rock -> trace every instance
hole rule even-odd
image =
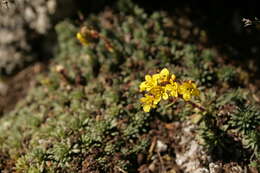
[[[246,172],[246,170],[242,170],[244,169],[237,163],[235,162],[231,162],[229,163],[228,163],[224,165],[223,164],[223,169],[224,171],[222,172],[227,173],[241,173]]]
[[[167,145],[162,142],[163,141],[158,140],[156,146],[157,151],[160,153],[161,152],[165,152],[167,149]]]
[[[182,133],[179,145],[183,148],[176,150],[176,162],[177,164],[184,172],[189,173],[209,173],[209,170],[206,168],[204,163],[208,163],[208,162],[211,158],[206,153],[205,149],[199,144],[195,138],[194,133],[195,128],[196,130],[196,125],[193,124],[189,122],[184,122],[182,125]]]
[[[0,8],[0,71],[0,75],[8,75],[13,73],[14,71],[23,67],[29,62],[33,61],[36,57],[38,50],[34,50],[37,46],[34,44],[44,45],[40,42],[36,42],[41,36],[46,36],[57,20],[57,19],[67,17],[71,14],[76,11],[75,5],[75,1],[71,0],[32,0],[34,1],[26,0],[15,0],[17,1],[6,0],[6,8]]]
[[[155,163],[156,162],[152,162],[149,166],[148,169],[152,172],[154,172],[155,168],[156,168]]]
[[[212,163],[209,164],[209,167],[210,173],[222,173],[223,169],[222,171],[222,165],[221,164],[217,164],[212,162]]]
[[[209,173],[209,170],[206,168],[200,168],[196,169],[194,173]]]

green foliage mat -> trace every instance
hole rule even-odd
[[[94,40],[90,46],[83,46],[77,41],[75,35],[81,29],[70,21],[64,21],[56,26],[59,44],[56,57],[51,64],[48,73],[37,77],[37,86],[31,90],[27,97],[16,106],[15,110],[3,116],[0,120],[0,170],[26,172],[102,172],[137,172],[139,166],[138,157],[141,152],[145,158],[143,162],[150,163],[148,155],[153,136],[149,132],[154,128],[160,128],[153,124],[159,121],[165,123],[189,120],[195,121],[193,114],[197,114],[196,124],[200,127],[197,133],[201,138],[205,147],[211,153],[213,158],[227,162],[234,161],[255,165],[259,162],[259,146],[260,134],[259,129],[260,115],[250,96],[250,92],[246,89],[237,89],[241,87],[246,88],[249,75],[243,70],[219,62],[220,58],[216,51],[204,47],[202,43],[206,36],[203,31],[192,32],[192,28],[180,27],[176,19],[162,12],[155,12],[149,15],[135,5],[120,4],[120,11],[107,10],[97,16],[91,14],[82,25],[87,26],[94,29],[107,38],[115,48],[114,52],[108,51],[103,40]],[[166,107],[166,103],[162,103],[157,110],[148,113],[144,113],[139,102],[139,85],[146,74],[152,74],[158,71],[166,67],[183,80],[190,79],[196,81],[201,91],[201,102],[196,101],[208,109],[207,113],[202,113],[183,102],[177,102],[171,107]],[[181,33],[189,32],[191,37],[198,40],[196,44],[183,42]],[[232,152],[240,153],[229,157]],[[237,144],[238,151],[233,150]]]

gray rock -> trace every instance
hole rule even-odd
[[[31,52],[37,52],[37,50],[33,50],[34,46],[31,41],[41,37],[46,36],[57,20],[62,18],[67,17],[76,11],[75,1],[71,0],[17,0],[13,1],[9,0],[2,0],[1,4],[0,13],[0,75],[7,74],[12,74],[15,70],[25,66],[29,62],[33,61],[37,57]],[[42,43],[36,43],[40,45]]]
[[[211,162],[209,165],[209,167],[210,173],[222,173],[222,165],[220,162],[219,164]]]
[[[161,152],[165,152],[167,149],[168,148],[166,144],[159,140],[158,139],[156,146],[158,152],[160,153]]]
[[[177,164],[184,172],[189,173],[209,173],[209,171],[207,167],[205,167],[206,164],[210,162],[208,161],[212,159],[211,158],[206,152],[205,148],[203,148],[203,146],[199,144],[194,135],[194,132],[197,127],[193,124],[192,123],[187,121],[182,124],[182,129],[180,141],[179,145],[184,147],[184,148],[180,150],[176,150],[176,162]]]

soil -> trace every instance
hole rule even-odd
[[[4,90],[5,90],[2,94],[0,98],[0,116],[3,116],[3,114],[10,111],[15,107],[16,103],[25,97],[30,88],[34,86],[36,82],[35,77],[40,73],[46,70],[47,65],[43,63],[39,62],[38,62],[24,69],[13,76],[3,81],[2,80],[2,85],[4,85]]]

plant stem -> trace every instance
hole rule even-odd
[[[203,107],[191,101],[187,101],[187,103],[191,104],[194,108],[197,108],[201,110],[201,111],[205,111],[207,110]]]

